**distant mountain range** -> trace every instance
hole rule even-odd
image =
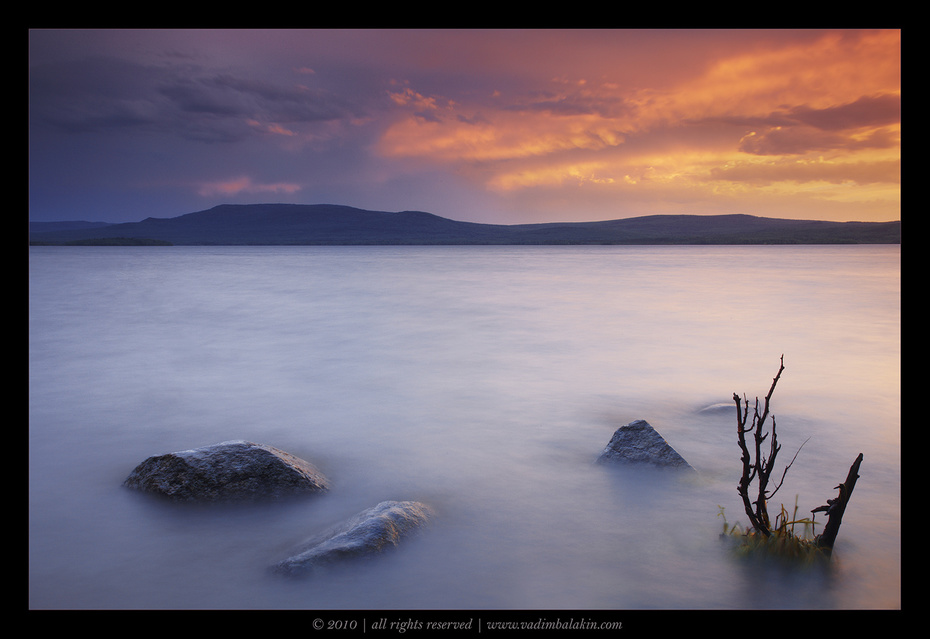
[[[30,244],[55,244],[294,245],[486,245],[627,244],[650,245],[687,244],[898,244],[901,240],[901,222],[837,222],[767,218],[748,215],[657,215],[603,221],[501,225],[455,221],[421,211],[381,212],[338,205],[257,204],[251,205],[220,205],[207,210],[169,218],[148,218],[139,222],[115,224],[86,222],[34,222],[30,224]]]

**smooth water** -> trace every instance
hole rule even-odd
[[[611,247],[31,247],[29,268],[29,602],[32,609],[685,609],[895,609],[901,606],[900,526],[900,246]],[[833,496],[859,451],[865,453],[859,481],[841,527],[831,570],[807,572],[748,566],[733,559],[720,543],[721,505],[729,523],[746,524],[735,488],[740,471],[731,394],[765,395],[784,353],[786,369],[773,398],[783,465],[807,439],[770,511],[797,506],[801,516]],[[333,482],[329,494],[300,502],[238,507],[183,507],[162,503],[120,487],[130,470],[147,456],[243,438],[279,447],[315,463]],[[285,581],[267,570],[298,541],[385,499],[421,499],[440,512],[433,524],[394,552],[336,568],[319,578]],[[696,478],[593,464],[617,427],[645,418],[699,471]]]

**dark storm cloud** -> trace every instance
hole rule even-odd
[[[203,141],[236,141],[255,131],[247,122],[309,124],[359,117],[366,113],[366,107],[324,89],[307,87],[294,82],[257,79],[227,71],[219,72],[188,65],[155,66],[110,58],[97,57],[81,61],[37,66],[30,71],[31,122],[55,126],[67,132],[83,132],[130,128],[174,134],[187,139]]]
[[[260,117],[264,120],[283,122],[309,122],[326,121],[359,116],[362,112],[334,94],[324,90],[291,85],[282,85],[271,82],[240,77],[227,73],[194,78],[180,78],[170,84],[165,82],[159,91],[173,101],[181,110],[223,116]]]
[[[94,58],[81,62],[67,62],[33,67],[30,71],[30,118],[32,124],[49,124],[68,132],[94,131],[111,127],[155,125],[163,109],[149,87],[154,75],[151,70],[133,63],[110,58]]]
[[[899,134],[885,130],[876,130],[854,140],[850,140],[849,136],[841,132],[827,131],[807,125],[776,127],[765,130],[751,132],[742,138],[738,147],[740,151],[756,155],[798,155],[810,152],[824,151],[836,149],[856,150],[869,149],[885,149],[894,148],[899,142]]]
[[[712,118],[688,121],[689,125],[718,124],[744,127],[748,130],[739,143],[738,150],[755,155],[793,155],[832,149],[893,149],[899,142],[899,135],[891,129],[901,122],[901,103],[899,93],[861,97],[852,102],[823,108],[800,105],[790,109],[773,112],[767,116]]]
[[[796,107],[790,111],[790,116],[799,122],[824,130],[832,131],[845,130],[869,126],[881,126],[899,123],[901,115],[901,99],[899,95],[888,95],[864,96],[851,103],[827,108],[817,109],[804,106]]]

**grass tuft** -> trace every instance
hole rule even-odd
[[[772,559],[791,565],[804,566],[829,562],[831,555],[818,546],[815,534],[815,528],[818,524],[813,517],[798,519],[797,514],[797,496],[794,511],[790,518],[783,504],[769,536],[752,529],[745,530],[737,524],[731,525],[727,522],[723,507],[719,506],[719,515],[723,520],[721,539],[733,542],[733,554],[739,558]],[[799,534],[797,527],[802,527]]]

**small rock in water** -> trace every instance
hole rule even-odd
[[[645,420],[636,420],[616,430],[607,446],[598,458],[598,463],[615,462],[620,463],[647,464],[664,467],[671,467],[694,470],[682,456],[674,450],[662,436]]]
[[[703,407],[697,410],[698,413],[719,413],[721,414],[734,412],[735,406],[733,402],[718,402]]]
[[[291,454],[270,446],[239,440],[234,440],[194,449],[150,457],[137,466],[122,484],[133,489],[162,495],[178,501],[247,501],[279,498],[323,491],[328,489],[329,483],[323,474],[310,463]]]
[[[293,555],[275,565],[274,570],[281,573],[295,575],[303,574],[336,561],[382,552],[397,546],[403,538],[415,532],[429,521],[434,513],[427,505],[414,501],[385,501],[360,513],[328,532],[311,538],[299,546]]]

